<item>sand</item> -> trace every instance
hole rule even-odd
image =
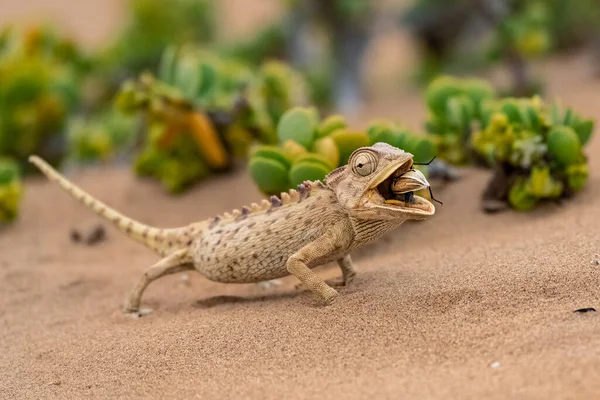
[[[125,296],[145,268],[157,260],[150,252],[108,227],[106,242],[91,247],[70,243],[69,230],[84,222],[100,221],[58,188],[41,179],[28,180],[21,219],[0,236],[0,398],[196,398],[211,399],[346,398],[491,399],[591,399],[600,397],[600,266],[593,262],[600,256],[598,229],[600,202],[600,138],[596,135],[586,151],[591,155],[591,177],[587,189],[569,203],[543,207],[525,215],[512,212],[491,216],[481,213],[478,199],[486,181],[486,171],[466,169],[460,183],[434,188],[445,204],[431,220],[406,224],[377,243],[354,254],[360,273],[335,304],[324,308],[307,292],[294,289],[295,279],[286,278],[283,285],[266,290],[255,285],[225,285],[209,282],[195,273],[166,277],[150,285],[142,301],[155,312],[136,320],[119,312]],[[136,179],[129,170],[114,166],[88,169],[69,174],[78,184],[134,218],[160,226],[175,226],[208,217],[261,198],[243,170],[219,180],[208,181],[180,197],[169,197],[154,183]],[[585,115],[599,116],[600,84],[590,80],[585,57],[544,63],[551,96],[557,95]],[[425,116],[417,98],[406,98],[385,107],[375,104],[360,117],[388,114],[415,124]],[[331,265],[318,269],[325,278],[338,275],[340,270]],[[583,307],[595,307],[599,312],[573,313]]]
[[[526,215],[512,212],[491,216],[479,212],[479,197],[487,178],[487,172],[465,169],[463,180],[450,186],[433,188],[444,204],[430,221],[407,224],[375,244],[354,254],[360,275],[335,304],[324,308],[307,292],[295,290],[295,279],[285,278],[282,285],[267,290],[254,285],[223,285],[210,282],[195,273],[166,277],[150,285],[142,302],[155,310],[141,319],[128,318],[119,311],[126,294],[156,257],[109,227],[106,241],[91,247],[70,243],[70,228],[100,221],[55,186],[41,179],[28,180],[21,219],[13,226],[0,232],[0,399],[78,398],[331,399],[336,398],[483,399],[600,399],[600,266],[595,262],[600,256],[598,229],[600,202],[600,139],[597,132],[589,147],[591,176],[587,190],[569,203],[544,207]],[[115,166],[88,169],[68,174],[81,186],[132,217],[157,226],[177,226],[248,204],[260,197],[244,170],[218,180],[207,181],[179,198],[169,197],[154,183],[136,179],[129,170]],[[371,47],[368,84],[375,92],[385,86],[394,99],[379,98],[351,120],[363,124],[371,116],[399,119],[418,129],[426,116],[419,98],[410,92],[397,97],[397,70],[415,60],[405,36],[389,33]],[[29,0],[1,5],[0,22],[25,17],[52,16],[90,47],[104,42],[119,24],[121,2],[89,1],[75,8],[72,0]],[[599,118],[600,82],[591,80],[585,57],[550,61],[540,67],[549,83],[549,91],[584,114]],[[231,12],[228,35],[243,35],[256,26],[256,20],[273,15],[266,6],[242,7],[246,0],[228,0],[219,4]],[[339,270],[331,265],[318,269],[325,278],[339,275]],[[573,310],[594,306],[599,312],[579,314]]]

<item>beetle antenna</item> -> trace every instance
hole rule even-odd
[[[413,165],[428,165],[432,163],[436,158],[436,156],[434,156],[429,162],[425,163],[414,163],[413,161]]]
[[[442,206],[443,206],[443,203],[440,201],[434,198],[431,187],[427,188],[429,189],[430,195],[432,200],[438,203]]]

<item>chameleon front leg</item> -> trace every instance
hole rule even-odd
[[[287,261],[287,269],[290,273],[298,278],[304,286],[310,290],[320,298],[327,303],[331,303],[335,297],[339,295],[337,291],[331,287],[313,271],[308,266],[311,262],[327,256],[327,255],[339,250],[342,244],[336,243],[334,238],[328,235],[325,235],[320,238],[308,244],[290,257]]]
[[[124,313],[138,313],[142,294],[149,284],[157,279],[167,275],[188,270],[193,270],[194,268],[188,257],[188,249],[181,249],[164,258],[145,271],[144,272],[139,282],[129,294],[124,309]]]

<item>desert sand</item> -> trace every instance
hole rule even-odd
[[[434,190],[445,203],[429,221],[408,223],[379,242],[354,254],[360,275],[333,305],[324,308],[308,292],[296,290],[294,278],[285,278],[282,285],[267,290],[256,285],[224,285],[210,282],[195,273],[166,277],[150,285],[142,301],[155,311],[137,320],[124,315],[119,311],[125,295],[156,257],[109,226],[106,241],[91,247],[70,243],[70,228],[99,221],[60,189],[42,179],[28,180],[21,220],[0,234],[0,398],[265,398],[307,398],[520,399],[592,399],[600,397],[600,312],[574,313],[577,308],[594,307],[600,310],[600,266],[593,261],[599,258],[600,162],[600,137],[596,134],[586,151],[591,157],[591,178],[585,191],[566,204],[546,206],[527,214],[508,212],[492,216],[481,213],[478,199],[488,177],[485,171],[465,169],[462,181]],[[131,216],[156,226],[176,226],[209,217],[261,198],[244,171],[204,183],[179,198],[169,197],[154,183],[136,179],[128,169],[114,166],[87,169],[68,174],[81,186]],[[549,97],[556,95],[585,115],[599,117],[600,82],[590,80],[586,57],[546,63],[542,68],[549,81]],[[387,114],[416,124],[425,117],[417,98],[399,100]],[[318,268],[323,277],[337,276],[340,271],[333,265]],[[361,116],[385,115],[385,108],[375,104]]]
[[[209,282],[196,273],[166,277],[149,286],[142,303],[155,311],[137,320],[121,314],[122,302],[143,271],[158,258],[107,225],[107,241],[89,247],[69,241],[70,228],[101,221],[61,190],[43,179],[28,179],[20,221],[0,233],[0,399],[76,398],[329,399],[339,398],[416,399],[600,399],[600,266],[595,262],[600,256],[600,139],[598,131],[586,151],[590,156],[591,177],[585,191],[563,206],[549,205],[526,214],[511,212],[490,216],[479,211],[479,196],[487,180],[487,172],[465,168],[462,181],[433,189],[444,204],[429,221],[406,224],[380,241],[353,254],[360,275],[333,305],[324,307],[307,292],[295,289],[296,279],[286,278],[283,285],[267,289],[254,285],[225,285]],[[233,175],[205,182],[179,198],[166,195],[155,183],[137,179],[128,168],[109,166],[68,172],[75,182],[110,205],[143,222],[160,226],[177,226],[237,208],[261,198],[243,168]],[[600,80],[592,80],[587,57],[552,60],[540,66],[548,83],[548,97],[557,96],[583,114],[600,119]],[[360,124],[375,116],[397,118],[418,129],[426,115],[419,97],[410,93],[391,99],[379,99],[351,119]],[[114,29],[112,10],[100,19],[106,23],[99,31],[86,22],[83,39],[97,44]],[[372,51],[382,57],[402,51],[390,36]],[[19,16],[36,4],[34,0],[2,6]],[[340,275],[334,264],[318,269],[325,278]],[[73,15],[64,25],[76,29],[83,19]],[[378,75],[369,84],[388,83],[388,76]],[[595,307],[599,312],[573,313],[585,307]],[[52,2],[59,8],[68,2]]]

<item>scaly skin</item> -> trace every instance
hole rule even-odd
[[[126,217],[91,196],[70,182],[36,155],[29,158],[46,176],[99,215],[110,221],[125,234],[159,254],[163,259],[145,271],[142,277],[127,299],[124,312],[139,313],[141,297],[146,287],[160,277],[187,270],[195,270],[211,280],[224,283],[245,283],[267,281],[292,274],[297,277],[302,284],[325,302],[329,304],[339,293],[311,270],[315,267],[336,260],[343,273],[341,284],[346,286],[357,274],[349,254],[358,247],[374,241],[408,220],[423,220],[435,213],[435,207],[425,199],[415,195],[415,204],[404,203],[396,197],[386,201],[380,187],[393,188],[392,192],[399,193],[417,190],[429,185],[423,176],[412,168],[412,155],[382,142],[372,146],[358,149],[351,156],[348,164],[333,171],[326,177],[325,182],[306,182],[294,190],[239,210],[179,228],[165,229],[150,227]]]

